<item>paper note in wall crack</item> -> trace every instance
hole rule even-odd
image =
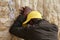
[[[9,15],[12,20],[13,18],[14,20],[15,16],[13,12],[12,10]]]

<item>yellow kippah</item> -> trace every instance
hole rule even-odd
[[[42,19],[42,16],[40,12],[36,11],[31,11],[27,16],[27,18],[25,22],[22,23],[24,24],[28,23],[31,19],[36,18]]]

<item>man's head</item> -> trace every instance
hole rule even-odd
[[[42,16],[40,12],[36,11],[31,11],[27,16],[27,18],[25,22],[23,24],[29,23],[28,22],[32,19],[40,19],[38,20],[42,19]],[[33,22],[33,21],[32,20],[32,22]]]

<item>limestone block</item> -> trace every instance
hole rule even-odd
[[[6,25],[5,27],[0,21],[0,31],[3,31],[7,29]]]
[[[8,2],[0,1],[0,6],[8,6]]]
[[[1,31],[0,32],[0,40],[11,40],[11,35],[9,33],[9,28],[5,29],[7,30]]]

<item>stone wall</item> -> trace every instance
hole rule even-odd
[[[11,25],[19,14],[19,9],[20,9],[20,7],[24,7],[24,6],[27,6],[35,10],[38,10],[39,12],[41,12],[42,15],[44,19],[44,18],[50,22],[56,24],[58,27],[60,31],[60,16],[59,15],[60,15],[60,0],[0,0],[0,40],[23,40],[12,35],[9,34],[9,29]],[[59,33],[58,33],[59,34]],[[58,38],[59,38],[59,37]],[[60,39],[59,40],[60,40]]]

